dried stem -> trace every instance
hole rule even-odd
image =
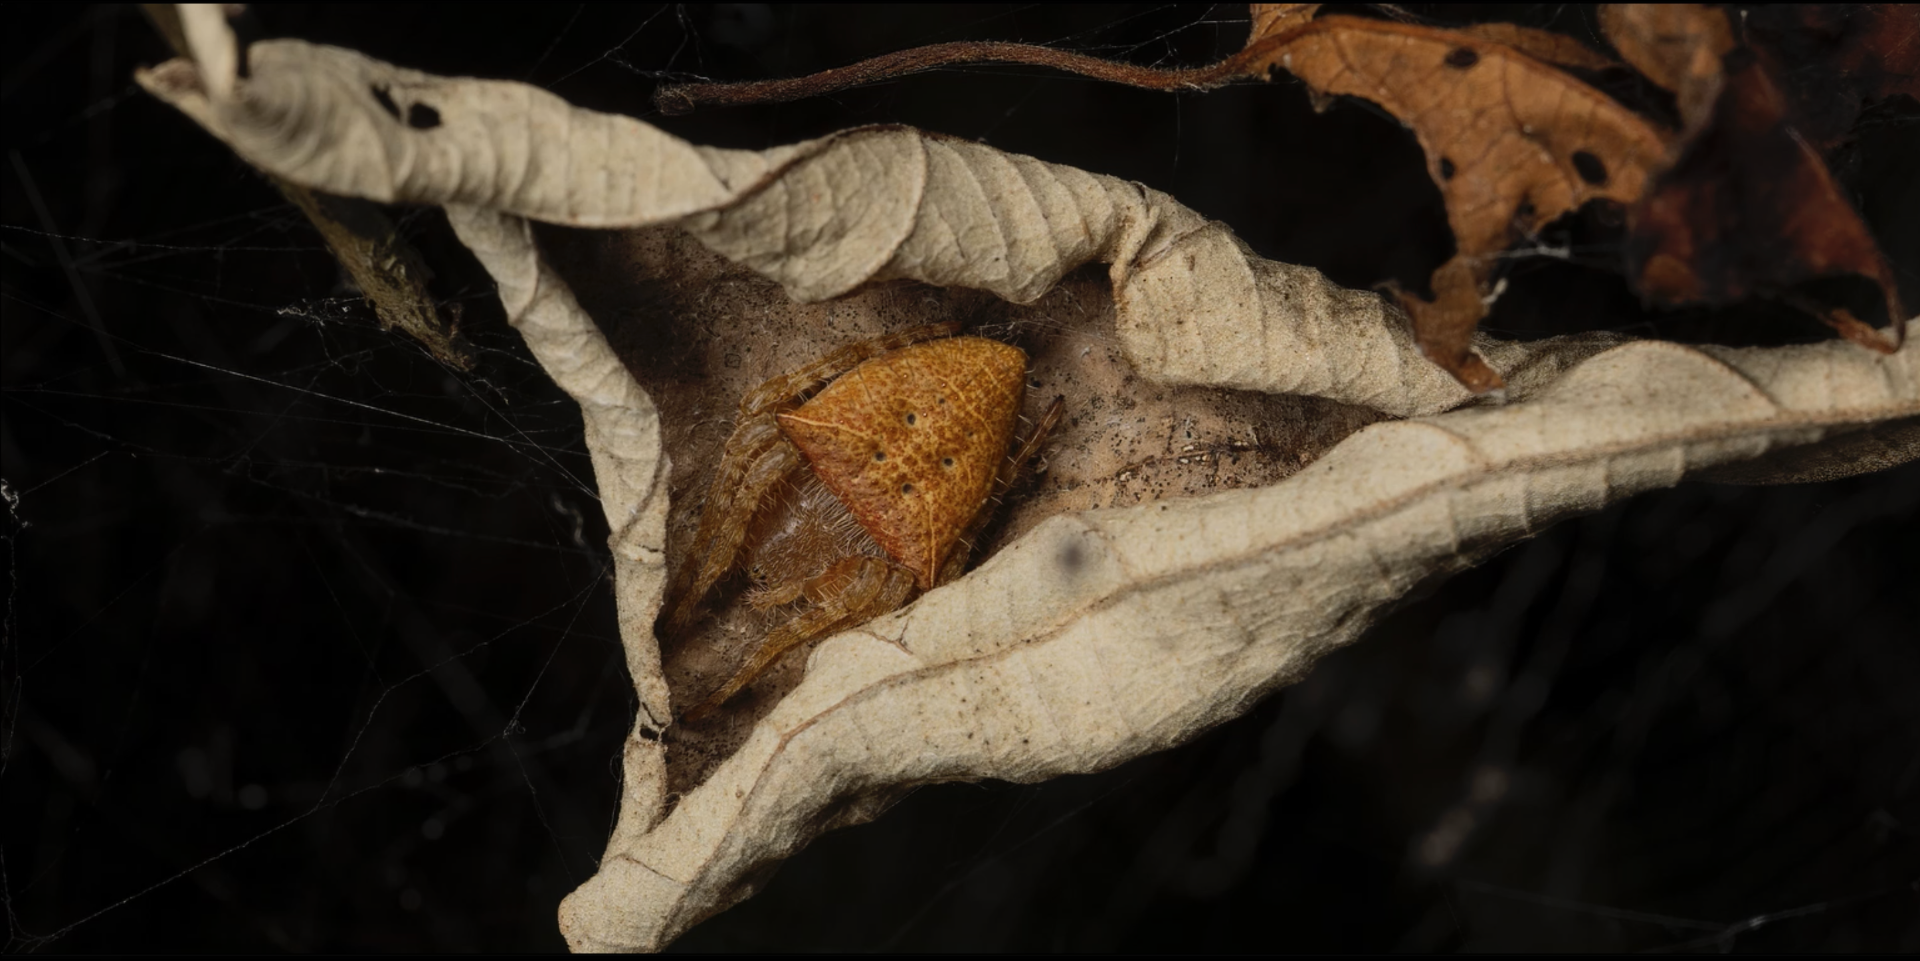
[[[854,64],[803,77],[753,82],[688,84],[662,87],[654,95],[655,106],[668,115],[684,114],[703,106],[732,106],[793,101],[945,67],[967,64],[1016,64],[1049,67],[1082,76],[1146,89],[1200,91],[1215,88],[1245,76],[1246,50],[1211,66],[1168,70],[1133,65],[1042,46],[1007,42],[962,41],[930,45],[881,55]]]

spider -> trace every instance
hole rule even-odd
[[[691,626],[707,594],[731,572],[744,565],[752,584],[747,599],[762,612],[800,603],[798,612],[776,626],[726,683],[685,716],[692,723],[727,701],[794,647],[897,609],[913,596],[956,577],[964,570],[976,537],[1058,418],[1063,404],[1058,398],[1016,449],[1013,435],[1025,389],[1026,355],[1015,347],[979,337],[956,337],[958,323],[916,328],[849,346],[784,376],[773,378],[746,394],[702,510],[697,533],[668,593],[664,635],[679,636]]]

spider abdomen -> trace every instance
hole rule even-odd
[[[779,416],[779,426],[806,458],[815,473],[895,562],[912,573],[921,590],[930,589],[944,561],[964,531],[984,507],[1010,444],[1023,395],[1026,357],[1018,348],[984,338],[956,337],[912,345],[859,364],[800,407]]]

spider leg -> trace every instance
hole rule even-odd
[[[815,596],[807,590],[816,580],[827,575],[823,574],[813,579],[801,579],[801,581],[787,581],[766,587],[756,587],[751,591],[747,591],[747,604],[751,604],[754,610],[771,610],[803,598],[811,598]]]
[[[822,386],[827,382],[867,360],[916,343],[951,336],[959,331],[961,324],[950,321],[904,330],[848,345],[788,374],[770,379],[746,394],[741,403],[741,419],[776,410],[786,403]]]
[[[671,601],[663,633],[669,637],[679,635],[689,627],[705,595],[735,567],[754,515],[769,494],[802,462],[801,454],[783,437],[771,413],[743,419],[726,444],[726,453],[716,473],[702,511],[698,532],[667,594]]]
[[[758,650],[718,690],[684,716],[689,724],[700,720],[742,690],[791,649],[806,642],[842,630],[898,608],[912,592],[916,583],[911,573],[885,559],[862,556],[843,559],[808,584],[807,595],[815,599],[815,606],[770,632]]]
[[[793,581],[770,587],[753,589],[748,594],[748,602],[755,610],[766,611],[795,602],[805,595],[805,582]]]
[[[1063,399],[1056,398],[1014,454],[1001,464],[985,506],[979,511],[958,540],[935,580],[936,585],[953,580],[963,573],[972,553],[975,540],[994,516],[1005,495],[1018,481],[1046,438],[1063,415]]]

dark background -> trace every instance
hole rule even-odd
[[[554,908],[592,870],[615,811],[618,745],[633,715],[614,624],[602,527],[574,411],[505,328],[488,284],[433,210],[395,211],[439,274],[435,294],[458,306],[481,363],[466,374],[381,331],[298,213],[232,153],[132,85],[130,70],[168,55],[135,7],[9,4],[4,35],[3,433],[8,589],[0,667],[0,880],[11,950],[559,950]],[[948,785],[919,791],[876,823],[827,836],[789,863],[760,896],[688,933],[681,949],[1564,950],[1920,950],[1920,602],[1914,585],[1920,464],[1844,482],[1762,489],[1686,484],[1556,528],[1412,603],[1294,687],[1185,747],[1097,774],[1034,785]],[[1043,42],[1148,64],[1205,63],[1245,37],[1242,7],[683,8],[384,4],[258,8],[264,34],[335,43],[429,72],[530,80],[586,106],[638,115],[703,144],[762,148],[861,123],[902,121],[1150,184],[1233,226],[1266,256],[1315,265],[1347,285],[1421,284],[1452,246],[1412,136],[1378,111],[1349,101],[1317,116],[1291,81],[1172,97],[1006,67],[947,71],[804,103],[659,119],[646,98],[660,79],[790,76],[921,43],[978,37]],[[1613,272],[1620,253],[1599,225],[1579,218],[1548,236],[1573,256],[1516,260],[1489,327],[1515,337],[1602,326],[1648,336],[1774,344],[1828,335],[1780,307],[1646,312]],[[1920,304],[1920,136],[1910,101],[1868,112],[1848,184]],[[1453,22],[1500,17],[1592,35],[1590,9],[1412,8]]]

